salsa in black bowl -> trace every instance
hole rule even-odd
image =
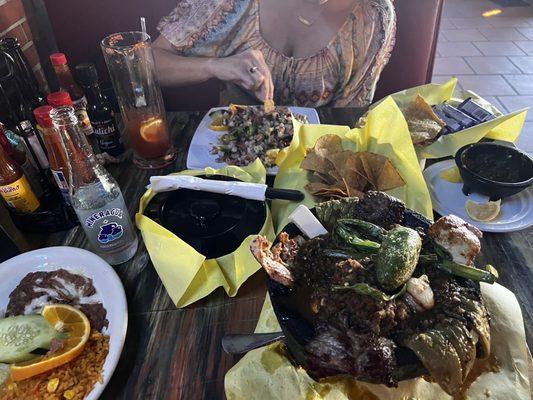
[[[513,147],[495,143],[483,142],[481,143],[469,144],[458,150],[455,156],[455,160],[464,183],[463,188],[463,194],[468,195],[473,191],[490,197],[491,201],[514,195],[529,187],[533,182],[533,160],[525,153]]]

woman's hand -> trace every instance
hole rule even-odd
[[[257,50],[250,49],[233,56],[222,58],[214,58],[209,60],[209,68],[213,76],[220,80],[234,83],[254,94],[261,102],[273,98],[273,93],[274,87],[270,71],[261,52]]]

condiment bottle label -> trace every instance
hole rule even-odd
[[[32,212],[39,208],[40,203],[32,190],[26,177],[22,176],[21,178],[10,184],[2,186],[0,186],[0,193],[10,207],[22,212]]]
[[[62,171],[56,170],[51,170],[51,171],[63,197],[64,198],[66,203],[70,205],[69,186],[65,176],[64,175]]]
[[[124,152],[124,147],[123,147],[120,135],[113,120],[109,118],[108,120],[92,121],[91,122],[93,126],[100,150],[108,153],[114,156],[118,156]]]
[[[90,120],[86,110],[87,101],[84,95],[80,99],[73,101],[73,107],[81,128],[84,133],[88,136],[93,133],[93,128]]]

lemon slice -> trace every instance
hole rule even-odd
[[[448,169],[441,172],[440,174],[440,178],[447,181],[451,183],[461,183],[462,179],[458,169],[455,165],[454,167]]]
[[[486,203],[478,203],[471,200],[468,200],[465,205],[465,209],[470,218],[477,221],[482,221],[484,222],[493,220],[499,215],[500,211],[501,204],[501,200],[494,201],[490,201]]]
[[[221,123],[215,123],[215,121],[212,122],[212,123],[208,125],[208,128],[214,131],[226,131],[228,130],[227,126],[226,126]]]

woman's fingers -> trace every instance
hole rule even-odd
[[[266,63],[263,55],[260,51],[252,50],[251,55],[255,64],[254,64],[257,68],[256,72],[260,72],[263,78],[263,82],[262,87],[260,87],[256,94],[261,96],[260,100],[264,101],[264,100],[273,98],[273,89],[274,87],[270,70]]]

